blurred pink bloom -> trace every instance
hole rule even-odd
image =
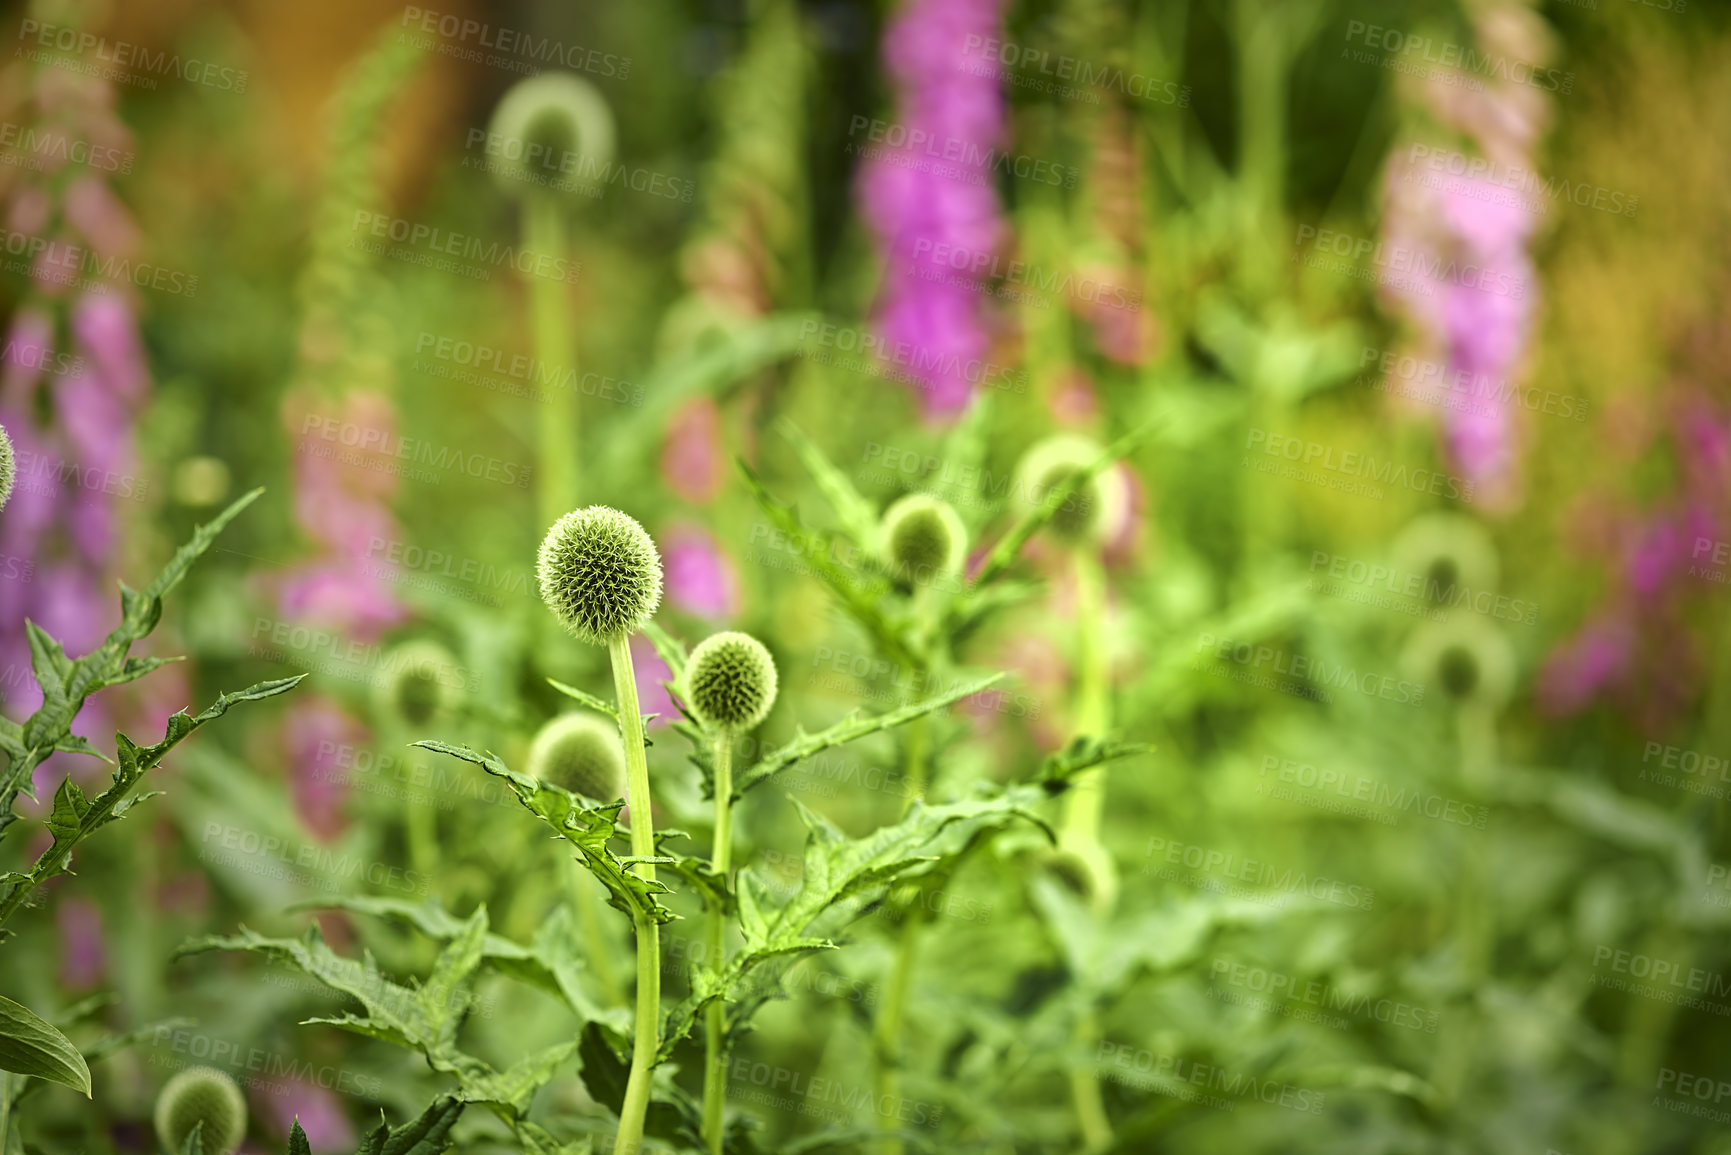
[[[301,824],[319,840],[329,842],[341,833],[345,825],[342,809],[348,792],[344,768],[339,764],[342,752],[364,746],[370,737],[367,729],[330,700],[316,695],[297,695],[284,722],[284,737],[289,761],[290,789]]]
[[[99,373],[117,394],[134,403],[141,401],[148,382],[148,370],[144,350],[131,307],[120,294],[109,292],[91,292],[84,296],[72,313],[72,327],[81,344],[90,351]]]
[[[712,621],[731,618],[738,609],[738,581],[731,564],[708,531],[694,526],[679,526],[665,533],[661,539],[667,593],[671,604],[684,611]]]
[[[253,1095],[254,1109],[265,1119],[274,1134],[288,1136],[297,1120],[305,1133],[311,1150],[318,1155],[352,1150],[356,1142],[355,1132],[343,1108],[342,1101],[334,1092],[316,1084],[296,1079],[274,1086],[258,1086]]]
[[[61,946],[60,978],[64,986],[71,991],[89,990],[101,984],[107,972],[108,959],[100,909],[87,899],[66,896],[60,899],[56,908],[56,920]]]
[[[1628,670],[1634,651],[1634,632],[1626,621],[1613,617],[1604,617],[1590,623],[1548,657],[1539,675],[1536,696],[1540,709],[1554,716],[1572,714],[1584,708],[1590,700],[1621,680]]]
[[[681,717],[664,683],[672,679],[672,673],[647,637],[639,633],[631,636],[629,643],[641,713],[658,715],[649,728],[660,729]]]
[[[127,210],[112,191],[106,181],[93,174],[75,179],[67,190],[64,208],[67,219],[87,238],[91,248],[106,256],[124,255],[135,251],[139,245],[140,235]]]
[[[685,501],[706,505],[719,495],[725,478],[725,452],[722,444],[719,407],[711,397],[699,397],[688,400],[678,407],[671,419],[661,458],[661,470],[668,487]]]
[[[899,92],[898,120],[909,139],[929,142],[924,151],[908,143],[879,145],[862,169],[859,183],[862,213],[884,253],[885,269],[876,323],[898,364],[907,366],[921,383],[929,415],[949,415],[965,406],[989,348],[977,269],[993,257],[1005,232],[988,158],[1005,137],[1005,109],[998,82],[968,49],[999,34],[1001,0],[910,0],[896,15],[885,36],[883,56]]]

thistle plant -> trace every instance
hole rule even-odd
[[[685,670],[685,693],[692,713],[712,739],[715,816],[710,866],[725,884],[731,865],[732,748],[735,740],[761,723],[773,706],[777,692],[777,671],[771,654],[754,636],[730,630],[710,636],[693,650]],[[708,1007],[706,1018],[703,1132],[711,1155],[721,1155],[724,1137],[725,1089],[725,1007],[719,999]],[[709,959],[717,982],[724,970],[726,910],[718,903],[710,911],[708,939]]]
[[[569,712],[549,721],[535,736],[527,756],[527,772],[537,779],[555,784],[565,790],[601,802],[610,802],[626,796],[626,760],[617,729],[592,713]]]
[[[654,541],[638,522],[616,509],[592,505],[564,515],[550,528],[540,548],[537,571],[542,598],[557,620],[579,640],[609,648],[626,763],[632,852],[642,880],[654,884],[656,850],[642,720],[628,640],[652,617],[662,595],[662,566]],[[637,1011],[632,1061],[614,1149],[616,1155],[635,1155],[641,1145],[653,1068],[659,1046],[660,982],[659,923],[645,911],[634,913],[638,962]]]
[[[882,516],[882,552],[894,579],[904,589],[927,587],[939,581],[954,582],[961,573],[966,558],[968,542],[967,530],[960,517],[949,503],[930,494],[911,494],[893,503]]]
[[[233,1080],[222,1071],[208,1067],[193,1067],[179,1072],[163,1087],[156,1101],[154,1123],[157,1136],[168,1155],[230,1155],[238,1149],[247,1127],[247,1110],[243,1096]]]
[[[517,82],[500,102],[489,126],[493,138],[506,143],[493,171],[503,193],[521,202],[523,248],[531,253],[562,261],[569,250],[569,216],[571,204],[580,191],[565,176],[579,157],[593,170],[604,171],[614,152],[614,124],[605,100],[590,83],[569,72],[548,72]],[[576,500],[581,482],[578,447],[579,414],[576,389],[556,388],[547,391],[548,410],[540,424],[539,496],[543,523],[553,520]],[[577,356],[564,280],[532,273],[528,276],[534,356],[543,368],[562,377],[576,370]]]

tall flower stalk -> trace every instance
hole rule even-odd
[[[540,549],[537,572],[542,597],[558,621],[578,639],[609,649],[625,759],[632,853],[639,876],[652,884],[656,878],[652,803],[643,726],[629,641],[654,613],[662,595],[662,566],[654,541],[637,521],[612,508],[592,506],[566,514],[551,526]],[[651,915],[640,911],[633,916],[637,942],[637,998],[634,1048],[614,1149],[615,1155],[635,1155],[641,1148],[653,1070],[659,1045],[660,987],[659,925]]]

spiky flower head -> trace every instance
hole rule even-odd
[[[625,797],[626,761],[618,730],[614,724],[594,714],[570,711],[547,722],[534,737],[528,756],[528,771],[533,777],[600,802],[611,802]]]
[[[158,1138],[170,1155],[179,1155],[195,1125],[202,1124],[200,1147],[202,1155],[230,1155],[237,1150],[245,1133],[247,1122],[247,1109],[240,1090],[229,1076],[217,1069],[206,1067],[194,1067],[179,1072],[164,1086],[157,1099],[154,1120]]]
[[[898,500],[885,511],[881,523],[881,550],[895,577],[905,585],[924,584],[960,573],[966,558],[967,532],[957,512],[946,502],[927,494],[911,494]]]
[[[1513,690],[1517,665],[1513,649],[1503,632],[1480,616],[1460,616],[1445,622],[1426,622],[1412,632],[1402,656],[1402,668],[1415,680],[1429,686],[1434,685],[1448,701],[1460,705],[1482,706],[1494,710],[1506,704]]]
[[[385,676],[376,688],[375,700],[380,713],[417,728],[436,721],[455,705],[462,680],[457,659],[447,648],[430,640],[416,639],[394,647],[383,658]]]
[[[1414,518],[1395,539],[1391,551],[1397,574],[1419,576],[1421,586],[1417,596],[1436,604],[1448,604],[1456,599],[1457,591],[1495,590],[1498,581],[1499,567],[1497,550],[1488,532],[1475,519],[1459,513],[1433,512]]]
[[[16,461],[15,452],[9,435],[4,428],[0,426],[0,510],[8,503],[16,478]]]
[[[594,85],[569,72],[548,72],[517,82],[500,101],[491,120],[488,140],[490,168],[503,192],[517,197],[530,188],[541,187],[567,193],[575,192],[584,182],[584,173],[603,173],[612,160],[614,149],[614,120],[604,98]]]
[[[654,541],[636,520],[617,510],[597,505],[567,513],[550,528],[540,548],[537,569],[541,596],[557,619],[577,637],[592,644],[606,645],[638,630],[656,610],[662,594],[662,566]]]
[[[1129,513],[1130,499],[1127,483],[1116,467],[1107,468],[1064,500],[1046,525],[1049,532],[1068,545],[1099,544],[1117,534]],[[1057,489],[1091,466],[1105,450],[1094,441],[1079,434],[1056,434],[1035,444],[1023,455],[1014,477],[1016,498],[1024,509],[1038,507]]]
[[[709,636],[692,651],[685,672],[687,701],[698,718],[708,726],[734,732],[749,730],[761,722],[770,710],[778,692],[777,670],[770,652],[756,638],[740,632],[726,631]]]

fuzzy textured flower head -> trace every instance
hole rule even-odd
[[[1402,668],[1416,682],[1435,685],[1447,700],[1460,706],[1475,705],[1497,710],[1507,703],[1513,690],[1516,673],[1516,661],[1512,646],[1500,630],[1475,614],[1441,622],[1427,622],[1414,631],[1402,653]]]
[[[728,631],[709,636],[692,651],[685,673],[687,699],[693,712],[706,726],[734,732],[749,730],[760,723],[772,707],[778,691],[777,671],[772,656],[759,640],[742,632]]]
[[[11,440],[4,427],[0,427],[0,509],[4,508],[10,497],[16,478],[16,456]]]
[[[537,570],[541,596],[560,623],[581,640],[603,646],[637,631],[654,614],[662,595],[662,564],[655,544],[639,522],[620,511],[605,506],[591,506],[566,514],[550,528],[540,548]]]
[[[966,559],[968,538],[966,529],[954,508],[939,498],[924,494],[911,494],[896,501],[883,515],[881,550],[895,578],[904,585],[928,584],[936,579],[959,574]]]
[[[157,1100],[154,1121],[158,1137],[166,1151],[178,1154],[195,1126],[202,1123],[201,1140],[202,1155],[230,1155],[237,1150],[246,1131],[247,1110],[240,1090],[229,1076],[213,1067],[193,1067],[178,1073],[164,1086]]]
[[[1114,538],[1129,515],[1130,499],[1128,487],[1120,471],[1110,466],[1062,502],[1047,524],[1047,530],[1066,544],[1100,543]],[[1090,438],[1068,433],[1048,437],[1027,450],[1016,469],[1014,495],[1026,510],[1041,505],[1058,488],[1092,465],[1105,450]]]
[[[531,744],[527,763],[528,773],[537,779],[601,802],[610,802],[624,797],[626,788],[626,763],[619,733],[614,725],[593,714],[571,712],[552,719],[541,728]]]
[[[499,144],[499,155],[490,158],[494,177],[506,195],[517,196],[534,187],[565,189],[574,187],[566,174],[578,155],[600,172],[611,162],[614,151],[614,120],[605,100],[594,85],[569,72],[547,72],[518,82],[501,98],[489,126],[489,141]]]
[[[377,688],[376,701],[381,714],[415,727],[427,726],[439,719],[454,706],[461,681],[457,659],[443,645],[419,638],[399,645],[387,653],[383,660],[386,676]]]
[[[1419,596],[1432,603],[1451,603],[1464,591],[1476,592],[1496,589],[1500,567],[1497,550],[1488,532],[1473,518],[1452,512],[1435,512],[1417,517],[1398,534],[1391,549],[1397,575],[1418,575],[1424,583]]]

